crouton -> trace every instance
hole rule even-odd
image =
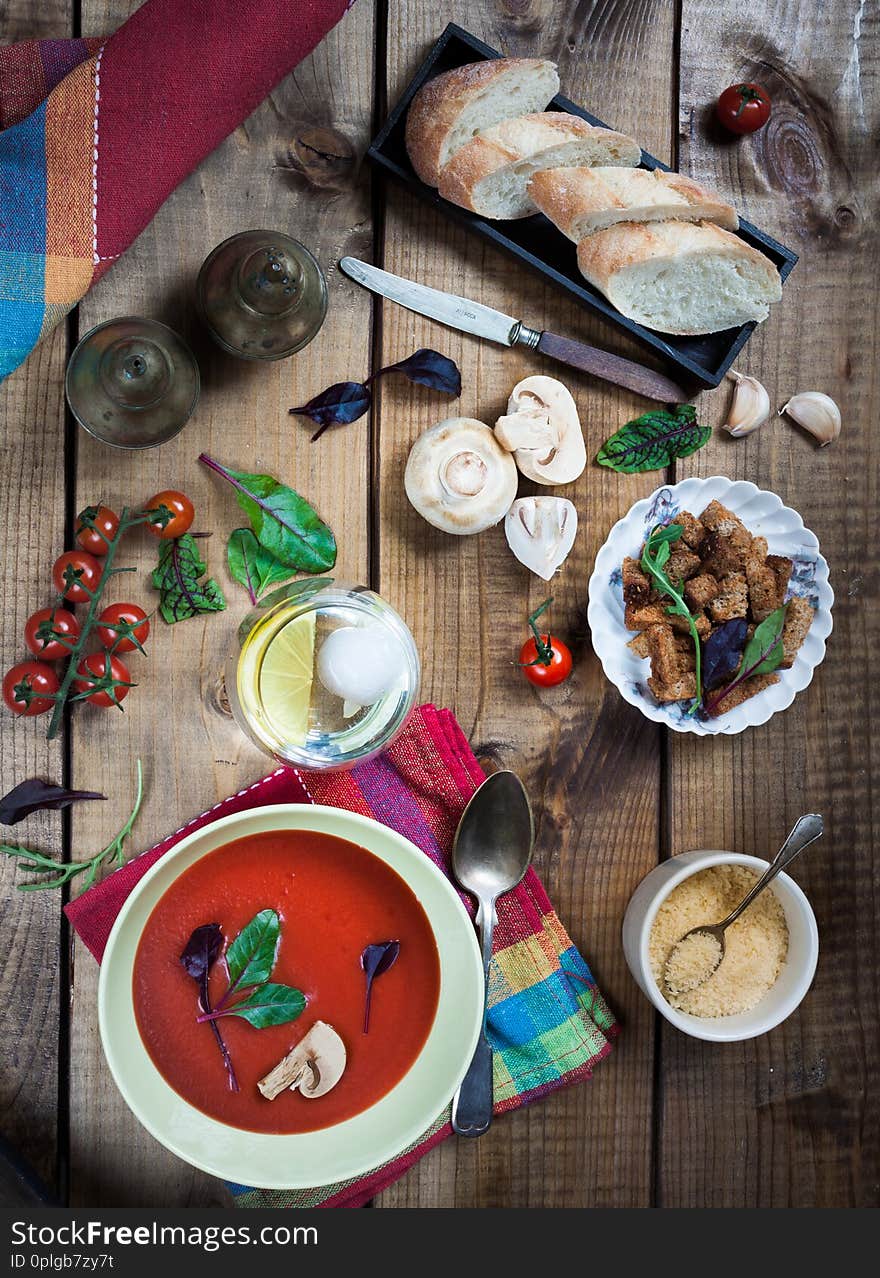
[[[700,556],[683,546],[673,545],[672,551],[665,567],[666,574],[674,584],[679,585],[700,571],[701,563]]]
[[[681,526],[684,530],[680,541],[694,549],[698,549],[702,543],[706,534],[706,530],[703,524],[693,515],[685,511],[680,513],[671,521]]]
[[[707,610],[712,620],[718,624],[735,618],[747,618],[749,601],[747,584],[745,575],[739,571],[728,575],[721,580],[719,594],[707,605]]]
[[[710,713],[713,718],[724,714],[735,708],[753,696],[778,683],[780,678],[775,674],[765,674],[755,675],[741,683],[719,702],[714,703],[710,702],[711,708]]]
[[[703,571],[711,574],[720,579],[732,573],[743,571],[748,546],[737,546],[730,537],[711,531],[706,536],[701,547],[702,563]]]
[[[648,679],[648,685],[653,695],[657,701],[662,703],[693,699],[696,695],[696,679],[694,673],[684,673],[674,684],[665,685],[653,678]]]
[[[653,679],[664,685],[675,684],[683,670],[679,652],[672,629],[669,625],[659,625],[651,627],[647,633]]]
[[[708,573],[702,572],[688,579],[685,585],[684,596],[691,608],[702,610],[719,594],[720,587],[716,578]]]
[[[663,605],[656,603],[638,607],[629,604],[625,606],[624,624],[628,630],[640,631],[645,630],[652,625],[661,625],[667,622],[668,618]]]
[[[649,655],[649,650],[648,631],[643,631],[628,642],[627,646],[635,655],[641,659],[646,659]]]
[[[680,667],[683,673],[695,671],[696,665],[696,657],[693,639],[691,636],[675,635],[675,644],[678,652]]]
[[[777,591],[779,599],[777,606],[781,606],[784,601],[793,569],[793,561],[787,557],[775,555],[767,555],[767,566],[773,571],[777,581]]]
[[[738,548],[746,550],[752,539],[751,535],[740,519],[714,499],[706,508],[700,517],[702,523],[706,530],[713,532],[723,537],[731,539]]]
[[[781,668],[789,668],[793,665],[796,655],[802,644],[812,623],[814,612],[809,601],[799,596],[793,596],[788,604],[785,623],[782,634],[784,656],[781,664]]]
[[[697,632],[701,639],[707,639],[712,629],[710,621],[703,612],[692,612]],[[668,622],[676,633],[686,635],[691,633],[687,618],[677,615],[668,617]]]
[[[650,584],[647,576],[643,573],[637,560],[628,556],[623,562],[622,569],[623,596],[626,604],[641,606],[648,602],[650,590]]]

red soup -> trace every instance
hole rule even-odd
[[[201,858],[175,881],[154,908],[139,943],[134,966],[133,993],[137,1023],[147,1051],[164,1078],[182,1097],[209,1116],[237,1128],[266,1133],[301,1133],[331,1126],[364,1111],[390,1090],[412,1066],[424,1044],[436,1014],[440,985],[439,959],[430,923],[415,895],[395,871],[365,849],[343,839],[307,831],[276,831],[236,840]],[[217,1020],[230,1053],[241,1091],[230,1091],[223,1061],[209,1024],[198,1022],[198,986],[178,960],[194,930],[207,923],[219,923],[227,946],[259,911],[274,908],[280,918],[280,943],[271,981],[297,987],[306,995],[306,1010],[289,1024],[257,1029],[235,1015]],[[320,1019],[332,1025],[346,1044],[347,1064],[340,1082],[322,1097],[310,1099],[288,1089],[269,1102],[256,1085]],[[401,949],[395,965],[374,980],[368,1033],[364,1035],[365,976],[359,960],[366,945],[396,939]],[[213,1007],[227,987],[226,963],[220,957],[211,968],[209,992]]]

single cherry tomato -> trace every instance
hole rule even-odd
[[[36,656],[46,661],[60,660],[70,655],[71,648],[80,635],[80,627],[73,613],[59,607],[40,609],[28,619],[25,629],[25,642],[30,651]]]
[[[114,680],[122,681],[107,689],[101,688],[84,698],[96,706],[105,707],[117,705],[127,696],[131,683],[128,669],[122,661],[104,651],[84,657],[77,666],[77,678],[74,684],[77,693],[87,693],[96,686],[96,682],[108,676]]]
[[[98,638],[103,647],[116,653],[123,653],[133,651],[140,645],[144,644],[149,634],[150,626],[146,613],[140,606],[130,603],[115,603],[104,609],[98,619]]]
[[[536,622],[549,608],[553,601],[551,597],[543,602],[528,618],[528,624],[533,636],[522,645],[519,656],[519,664],[526,678],[534,685],[540,687],[549,687],[557,685],[567,679],[572,670],[572,655],[566,644],[552,635],[539,633]]]
[[[719,121],[729,131],[738,135],[750,134],[763,127],[769,118],[771,110],[770,98],[762,87],[753,83],[741,83],[729,87],[719,97],[716,109]]]
[[[57,693],[59,688],[59,680],[51,666],[39,661],[29,661],[15,665],[8,671],[3,680],[3,697],[6,704],[15,714],[25,717],[35,716],[46,712],[54,706],[53,694]]]
[[[88,602],[97,587],[102,575],[102,568],[98,559],[88,552],[78,550],[64,552],[54,563],[52,573],[55,586],[65,599],[72,602]]]
[[[145,506],[145,511],[155,511],[162,507],[166,508],[169,516],[164,522],[148,523],[147,527],[156,536],[163,539],[178,538],[187,532],[194,520],[194,507],[189,498],[181,492],[174,490],[167,490],[156,494]]]
[[[107,555],[108,543],[118,532],[120,522],[118,516],[106,506],[89,506],[81,512],[77,519],[76,542],[83,550],[100,557]]]

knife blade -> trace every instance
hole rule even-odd
[[[522,321],[474,301],[411,281],[346,255],[338,262],[343,272],[360,285],[408,309],[453,328],[509,347],[524,345],[559,361],[651,399],[667,402],[684,402],[691,398],[690,393],[669,378],[637,363],[592,346],[548,332],[530,329]]]

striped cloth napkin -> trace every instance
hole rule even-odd
[[[109,39],[42,40],[0,47],[0,303],[0,380],[15,369],[136,238],[174,188],[248,116],[277,83],[309,53],[342,16],[354,0],[149,0]]]
[[[146,870],[186,835],[224,815],[247,808],[281,802],[319,803],[342,807],[376,819],[409,838],[448,875],[452,841],[462,810],[485,776],[451,712],[426,705],[417,709],[404,732],[385,754],[346,773],[306,773],[282,768],[202,814],[68,905],[65,912],[77,933],[99,961],[119,908]],[[521,1107],[571,1083],[589,1078],[595,1065],[608,1053],[619,1028],[596,986],[588,966],[567,935],[533,868],[520,885],[499,901],[490,976],[488,1034],[494,1053],[494,1110],[497,1115]],[[273,1191],[230,1185],[237,1207],[359,1207],[398,1179],[429,1150],[452,1133],[447,1109],[416,1142],[397,1157],[361,1179],[297,1191]]]

